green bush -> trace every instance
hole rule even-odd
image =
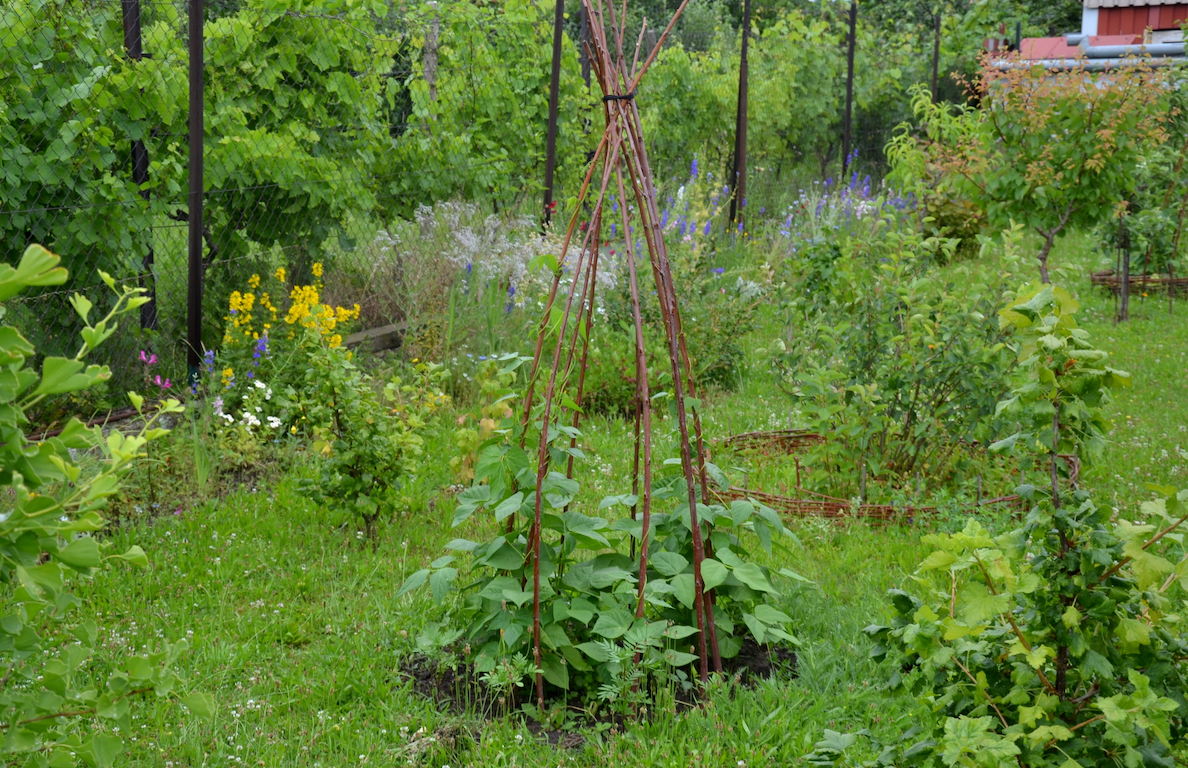
[[[0,325],[0,485],[8,503],[0,523],[0,579],[4,584],[4,617],[0,624],[0,662],[6,669],[0,700],[0,725],[5,735],[0,747],[6,763],[15,765],[102,766],[115,765],[124,751],[119,731],[132,732],[132,700],[143,694],[171,697],[181,681],[171,669],[187,642],[153,644],[147,655],[129,657],[102,682],[94,682],[87,663],[97,646],[99,628],[93,620],[71,621],[70,612],[81,604],[68,586],[72,578],[87,578],[114,560],[146,565],[148,559],[138,546],[117,554],[96,535],[106,524],[101,512],[128,471],[145,456],[145,445],[166,433],[157,424],[161,416],[183,411],[177,400],[165,400],[155,414],[141,413],[145,424],[135,436],[89,428],[72,418],[58,436],[32,443],[24,432],[26,411],[48,397],[82,391],[111,377],[107,366],[87,365],[84,359],[116,331],[117,319],[145,302],[138,289],[117,290],[111,276],[100,275],[116,296],[108,313],[92,321],[93,302],[77,293],[70,300],[83,326],[79,351],[72,357],[44,356],[39,370],[31,366],[39,351],[13,326]],[[37,245],[28,247],[16,266],[0,264],[0,320],[7,314],[6,302],[28,287],[62,285],[68,277],[57,256]],[[195,692],[180,700],[198,716],[213,713],[213,700]],[[80,466],[74,454],[93,454],[97,459]],[[131,402],[141,410],[144,398],[129,392]]]
[[[921,236],[912,224],[888,214],[868,229],[836,242],[813,245],[798,252],[783,266],[782,282],[797,289],[785,298],[784,311],[794,321],[784,337],[773,342],[773,363],[781,384],[814,430],[829,438],[811,450],[806,459],[810,482],[839,496],[859,493],[864,466],[868,483],[903,487],[918,473],[932,484],[949,478],[956,459],[969,451],[974,443],[992,438],[995,405],[1006,388],[1012,358],[994,316],[1005,300],[1005,284],[978,284],[968,270],[960,269],[947,278],[933,267],[953,254],[955,240]]]
[[[308,359],[307,381],[302,393],[291,393],[310,423],[314,440],[312,447],[317,475],[301,483],[300,491],[311,498],[358,518],[366,538],[376,544],[377,524],[383,514],[392,515],[402,504],[407,507],[410,480],[416,474],[424,443],[422,435],[427,417],[445,398],[436,387],[441,371],[435,366],[418,364],[413,382],[407,384],[396,378],[384,384],[380,393],[374,381],[354,363],[351,352],[327,344],[319,339]]]
[[[887,746],[873,765],[1020,766],[1161,766],[1174,764],[1171,747],[1183,744],[1188,716],[1188,649],[1181,616],[1188,573],[1188,550],[1179,529],[1188,518],[1188,491],[1153,487],[1157,500],[1144,502],[1136,519],[1124,519],[1066,482],[1074,463],[1097,458],[1111,424],[1101,415],[1112,388],[1129,385],[1129,375],[1108,367],[1106,352],[1094,348],[1072,317],[1078,306],[1062,288],[1029,289],[1001,312],[1003,325],[1013,330],[1020,361],[1018,382],[1000,408],[1017,419],[1021,431],[995,445],[996,450],[1021,450],[1039,459],[1042,481],[1018,489],[1031,508],[1018,525],[996,537],[973,520],[960,533],[925,537],[935,549],[914,573],[919,595],[893,589],[894,620],[887,626],[871,626],[865,631],[878,643],[872,654],[895,664],[891,685],[907,687],[933,706],[939,716],[932,728],[914,729],[905,741]],[[850,762],[839,745],[857,740],[832,733],[810,759],[820,766]]]

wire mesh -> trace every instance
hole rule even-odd
[[[204,255],[203,345],[212,349],[225,341],[232,295],[283,271],[268,297],[281,323],[293,287],[317,283],[326,302],[360,307],[364,327],[398,322],[425,329],[446,314],[449,293],[468,278],[460,264],[441,255],[459,244],[424,212],[441,201],[458,201],[474,224],[467,231],[481,242],[486,219],[493,215],[526,232],[534,227],[543,176],[552,26],[552,9],[460,2],[389,5],[385,14],[346,5],[318,13],[319,3],[302,4],[300,11],[254,0],[207,0],[204,39]],[[101,269],[123,284],[144,286],[154,299],[137,320],[127,321],[104,350],[118,392],[144,378],[137,350],[149,349],[178,380],[184,372],[187,280],[188,3],[183,0],[9,0],[0,9],[0,236],[5,261],[14,262],[28,243],[43,243],[62,256],[71,278],[64,286],[30,292],[10,303],[10,317],[45,354],[74,354],[80,324],[66,300],[76,290],[102,300]],[[564,200],[566,182],[576,182],[593,146],[589,128],[600,102],[590,92],[578,44],[582,20],[575,10],[567,22],[562,75],[556,199]],[[814,172],[839,162],[840,127],[835,148],[787,147],[788,157],[754,154],[753,173],[770,181],[751,185],[753,196],[791,184],[790,167],[805,164]],[[654,130],[656,167],[678,184],[691,159],[682,130]],[[707,58],[722,33],[704,25],[677,32],[669,47]],[[854,143],[875,174],[891,126],[863,127],[860,116]],[[697,140],[714,144],[702,161],[726,167],[734,136],[711,126]],[[661,126],[704,119],[674,91],[675,113],[656,112]],[[710,90],[725,104],[731,99],[729,57]],[[628,37],[643,33],[644,49],[660,34],[640,21],[628,25]],[[762,109],[763,89],[752,89],[752,110]],[[665,87],[684,88],[678,77]]]

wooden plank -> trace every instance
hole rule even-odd
[[[373,351],[379,351],[396,348],[401,346],[404,333],[407,329],[407,323],[399,323],[366,330],[350,334],[342,343],[349,348],[364,347]]]
[[[1160,19],[1163,8],[1156,6],[1151,6],[1148,13],[1148,18],[1145,26],[1154,29],[1160,29]]]

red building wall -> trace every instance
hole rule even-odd
[[[1183,21],[1188,20],[1188,3],[1147,7],[1103,8],[1099,11],[1098,36],[1132,34],[1141,35],[1148,27],[1157,30],[1178,28]]]

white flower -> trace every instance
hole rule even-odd
[[[257,380],[254,382],[254,386],[259,389],[267,389],[267,385],[261,381]]]
[[[242,420],[245,425],[252,426],[259,426],[261,422],[259,420],[255,415],[247,411],[244,410]]]
[[[273,429],[279,428],[281,426],[281,422],[279,418],[270,415],[267,419],[269,427]]]
[[[226,421],[230,424],[234,422],[234,417],[230,414],[224,413],[219,415]]]

